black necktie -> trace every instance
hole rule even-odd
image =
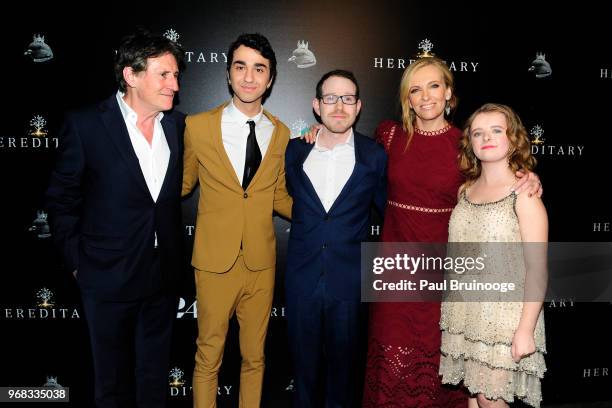
[[[246,122],[249,124],[250,130],[247,141],[245,163],[242,184],[243,189],[246,190],[249,184],[256,172],[261,162],[262,157],[261,152],[256,139],[255,130],[255,122],[251,120]]]

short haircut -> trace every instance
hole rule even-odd
[[[355,94],[358,100],[359,98],[359,86],[354,74],[351,71],[338,69],[339,70],[333,70],[328,72],[321,77],[316,86],[316,98],[320,99],[323,95],[322,94],[322,87],[324,82],[331,77],[340,77],[345,78],[349,80],[355,84],[356,90]]]
[[[276,76],[276,67],[277,63],[275,54],[267,38],[261,34],[257,33],[246,33],[240,35],[230,46],[227,55],[227,70],[229,73],[233,62],[234,52],[242,45],[257,51],[270,62],[270,79],[274,79]]]

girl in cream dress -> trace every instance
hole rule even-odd
[[[494,244],[505,248],[496,259],[491,259],[495,276],[513,276],[520,294],[516,301],[452,301],[450,296],[442,304],[440,326],[442,330],[440,373],[443,383],[456,384],[461,383],[471,392],[470,407],[506,407],[516,397],[534,407],[539,407],[542,399],[540,381],[546,370],[544,356],[546,352],[542,303],[545,284],[545,244]],[[449,221],[449,242],[489,243],[494,242],[512,243],[516,242],[543,243],[547,242],[548,224],[545,207],[538,197],[525,194],[517,195],[509,189],[515,182],[515,172],[519,169],[531,170],[535,166],[526,132],[518,116],[507,105],[487,104],[480,108],[468,119],[461,143],[460,165],[466,176],[466,183],[459,189],[458,202]],[[539,286],[539,291],[524,295],[524,289]]]

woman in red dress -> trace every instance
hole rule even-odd
[[[448,237],[448,225],[450,214],[457,201],[457,190],[464,180],[458,167],[459,142],[462,132],[448,122],[447,117],[456,105],[453,76],[444,62],[436,57],[426,57],[416,61],[405,70],[400,85],[400,94],[402,109],[402,124],[388,120],[381,123],[376,130],[377,140],[384,145],[388,155],[388,199],[381,241],[390,242],[446,242]],[[439,326],[440,302],[414,302],[388,303],[370,303],[370,319],[367,362],[363,406],[380,408],[467,407],[468,395],[462,390],[442,386],[438,375],[441,336]]]

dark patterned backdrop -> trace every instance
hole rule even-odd
[[[265,107],[287,124],[295,137],[314,120],[310,106],[316,82],[326,71],[339,67],[353,70],[361,84],[363,107],[357,129],[370,135],[380,120],[398,117],[398,86],[403,69],[420,49],[428,48],[447,61],[455,75],[460,102],[455,121],[458,125],[483,102],[501,102],[515,107],[529,130],[545,189],[544,200],[550,215],[550,241],[610,241],[612,236],[612,206],[604,191],[609,191],[611,134],[608,120],[612,107],[612,59],[603,11],[580,4],[569,10],[540,6],[499,6],[485,10],[458,4],[449,8],[437,2],[387,1],[284,2],[255,0],[250,2],[224,1],[128,6],[113,2],[75,6],[28,3],[19,4],[4,17],[15,25],[5,32],[3,125],[0,131],[0,172],[2,179],[0,270],[0,328],[2,335],[0,386],[39,386],[56,383],[71,389],[71,407],[92,406],[92,366],[85,324],[75,281],[63,268],[51,240],[43,209],[43,198],[56,151],[63,112],[108,97],[115,89],[111,63],[119,38],[139,24],[174,37],[187,51],[187,68],[181,81],[179,110],[189,114],[212,108],[230,98],[224,78],[227,47],[240,33],[258,31],[269,37],[278,58],[278,77]],[[570,299],[558,299],[545,305],[548,346],[548,371],[543,382],[544,406],[601,401],[612,406],[609,394],[612,357],[609,335],[604,334],[612,319],[611,303],[575,303]],[[278,243],[277,291],[267,341],[267,365],[262,406],[290,407],[292,375],[287,346],[282,283],[289,223],[276,220]],[[185,276],[179,304],[168,385],[171,406],[190,406],[196,331],[194,291],[188,253],[176,269]],[[228,341],[220,377],[219,406],[237,406],[239,359],[235,323]],[[191,247],[197,194],[184,202],[185,240]]]

